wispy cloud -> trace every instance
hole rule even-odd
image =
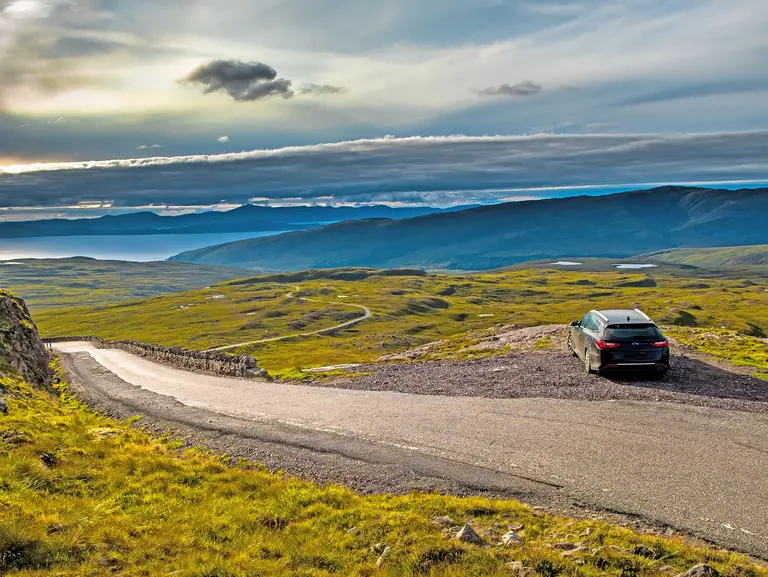
[[[321,95],[340,94],[344,93],[348,91],[345,87],[326,84],[306,84],[301,89],[301,94],[315,96]]]
[[[527,81],[513,85],[505,83],[499,86],[486,88],[477,92],[481,96],[511,96],[515,97],[522,96],[533,96],[542,92],[542,86],[529,81]]]
[[[57,206],[97,200],[132,206],[149,204],[196,205],[224,202],[243,203],[254,197],[279,200],[298,199],[305,201],[321,198],[338,202],[371,202],[376,201],[442,203],[488,201],[507,196],[499,190],[526,190],[583,184],[606,185],[647,181],[650,173],[656,182],[716,181],[764,178],[768,171],[768,131],[697,134],[542,135],[477,137],[458,136],[373,139],[215,155],[171,157],[19,166],[0,169],[0,206],[36,205]]]

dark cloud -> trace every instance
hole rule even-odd
[[[204,95],[223,90],[237,102],[257,100],[271,96],[280,96],[284,98],[291,98],[294,94],[291,81],[277,77],[277,70],[265,64],[257,62],[242,62],[234,60],[214,60],[197,68],[180,82],[184,83],[202,85]]]
[[[339,94],[347,92],[346,87],[337,86],[326,84],[306,84],[301,89],[301,95],[322,95]]]
[[[511,96],[515,97],[526,96],[533,96],[542,92],[542,86],[529,81],[528,81],[512,85],[505,83],[497,87],[491,87],[478,91],[479,96]]]
[[[548,134],[525,136],[388,138],[216,155],[82,162],[17,174],[0,172],[0,206],[72,206],[84,201],[109,200],[120,206],[138,206],[150,204],[203,205],[225,202],[242,203],[253,197],[274,199],[299,198],[306,202],[329,196],[338,202],[402,201],[433,203],[490,201],[509,195],[494,189],[528,190],[549,187],[572,187],[578,185],[621,185],[629,183],[656,183],[764,179],[768,171],[768,131],[700,134],[652,134],[648,135],[606,134],[584,135]]]

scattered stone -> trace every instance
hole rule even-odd
[[[531,568],[525,567],[522,562],[518,561],[512,561],[506,565],[513,569],[517,577],[530,577],[535,575],[535,571]]]
[[[108,439],[116,437],[120,434],[120,430],[113,428],[104,427],[102,428],[95,428],[88,430],[92,435],[99,439]]]
[[[390,553],[391,553],[391,547],[385,547],[378,559],[377,558],[376,567],[378,568],[382,567]]]
[[[33,442],[32,436],[23,431],[9,431],[0,435],[0,440],[10,445],[20,446],[19,445],[29,444]]]
[[[574,544],[569,542],[564,542],[560,543],[557,543],[552,545],[553,548],[564,551],[569,551],[577,548],[577,545]]]
[[[515,532],[522,531],[525,527],[524,523],[513,527],[510,527],[510,530]]]
[[[351,534],[355,534],[358,532],[358,528],[355,526],[347,530],[346,533]]]
[[[448,516],[437,516],[432,518],[431,518],[430,522],[435,525],[446,527],[450,527],[454,525],[453,520]]]
[[[63,532],[66,528],[63,524],[55,523],[48,527],[47,532],[49,534],[55,534]]]
[[[479,545],[483,545],[485,542],[477,533],[470,524],[465,524],[462,528],[456,535],[456,539],[462,542],[475,544]]]
[[[511,530],[502,536],[501,540],[503,545],[510,546],[519,544],[523,543],[523,539],[513,530]]]
[[[678,577],[719,577],[720,575],[718,571],[713,567],[707,564],[700,564],[693,567],[686,572],[679,575]]]
[[[0,399],[0,414],[7,415],[8,413],[8,409],[6,401],[4,399]]]
[[[583,537],[591,535],[593,533],[593,529],[592,527],[588,527],[585,531],[579,535]]]
[[[386,547],[383,543],[377,543],[372,547],[372,551],[376,553],[382,553],[383,551]]]
[[[637,545],[633,550],[633,554],[636,555],[648,558],[652,558],[656,557],[656,553],[651,549],[643,545]]]
[[[58,463],[58,459],[54,453],[48,452],[43,452],[40,457],[43,463],[46,467],[51,468],[55,467]]]
[[[570,550],[566,551],[563,553],[563,557],[569,557],[588,552],[592,551],[587,547],[580,546]]]

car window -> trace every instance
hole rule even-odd
[[[588,328],[588,323],[591,317],[591,313],[588,313],[588,314],[584,316],[582,320],[580,321],[580,325],[584,328]]]
[[[663,335],[656,325],[610,325],[606,330],[605,340],[622,341],[649,341],[661,339]]]
[[[598,327],[594,314],[590,313],[585,317],[585,322],[583,326],[589,330],[595,331]]]

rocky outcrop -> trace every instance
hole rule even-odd
[[[44,385],[49,385],[51,381],[51,372],[49,366],[50,356],[38,333],[37,328],[32,321],[24,301],[4,292],[0,291],[0,374],[14,372],[31,384]]]
[[[238,356],[215,352],[191,350],[179,347],[166,347],[133,341],[120,340],[116,341],[90,336],[51,338],[48,342],[79,341],[91,341],[97,348],[112,349],[118,349],[165,364],[189,371],[222,376],[249,378],[265,378],[269,376],[265,369],[258,367],[255,357],[247,355]]]

